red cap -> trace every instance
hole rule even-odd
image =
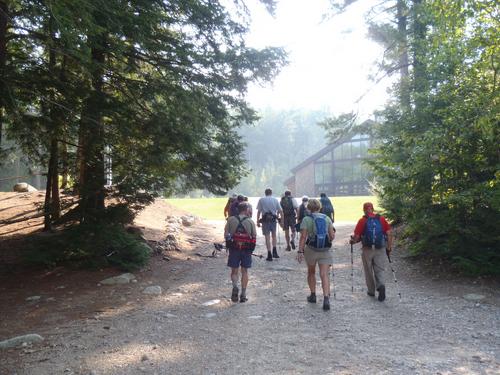
[[[363,211],[365,211],[369,209],[370,207],[373,211],[374,209],[373,204],[371,202],[367,202],[363,204]]]

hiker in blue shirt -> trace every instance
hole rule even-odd
[[[335,231],[331,219],[325,215],[320,213],[321,205],[320,201],[316,199],[308,199],[307,208],[311,214],[304,217],[301,223],[299,249],[297,259],[300,263],[305,258],[308,269],[307,279],[311,294],[307,297],[307,301],[311,303],[316,303],[316,264],[320,265],[319,266],[320,275],[324,298],[323,303],[323,310],[330,310],[330,292],[329,269],[333,262],[332,242],[335,237]]]

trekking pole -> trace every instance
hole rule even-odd
[[[251,255],[259,258],[262,259],[264,256],[260,254],[257,254],[251,253]]]
[[[278,220],[277,226],[278,242],[278,247],[281,251],[281,242],[280,231],[281,223],[280,225],[280,220]]]
[[[333,296],[336,301],[336,291],[334,277],[334,267],[332,262],[331,266],[332,270],[332,284]]]
[[[351,242],[350,246],[351,254],[351,293],[355,292],[354,291],[354,283],[353,278],[354,280],[353,273],[353,245]]]
[[[389,262],[390,268],[392,272],[394,281],[397,286],[397,280],[396,275],[394,270],[392,261],[390,256],[390,252],[386,249],[386,254]],[[401,294],[399,288],[400,287],[397,287],[399,299],[401,300]]]

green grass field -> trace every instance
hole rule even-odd
[[[186,198],[184,199],[167,199],[166,201],[174,206],[189,212],[204,219],[213,220],[224,220],[223,210],[228,198]],[[348,221],[352,222],[357,221],[363,215],[362,206],[364,202],[371,201],[374,205],[376,211],[380,209],[376,197],[372,196],[356,196],[352,197],[342,197],[330,198],[335,208],[335,222]],[[252,203],[254,210],[254,219],[256,215],[256,205],[259,198],[250,198],[250,203]]]

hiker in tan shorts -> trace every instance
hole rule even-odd
[[[323,310],[330,310],[330,292],[329,269],[333,262],[332,242],[335,237],[335,231],[331,219],[325,215],[319,212],[321,208],[321,204],[319,200],[315,199],[310,199],[307,204],[307,209],[311,214],[304,217],[300,226],[300,239],[297,259],[300,263],[305,258],[308,269],[307,279],[311,294],[307,297],[307,301],[311,303],[316,303],[316,263],[319,267],[320,275],[324,298],[323,303]]]

